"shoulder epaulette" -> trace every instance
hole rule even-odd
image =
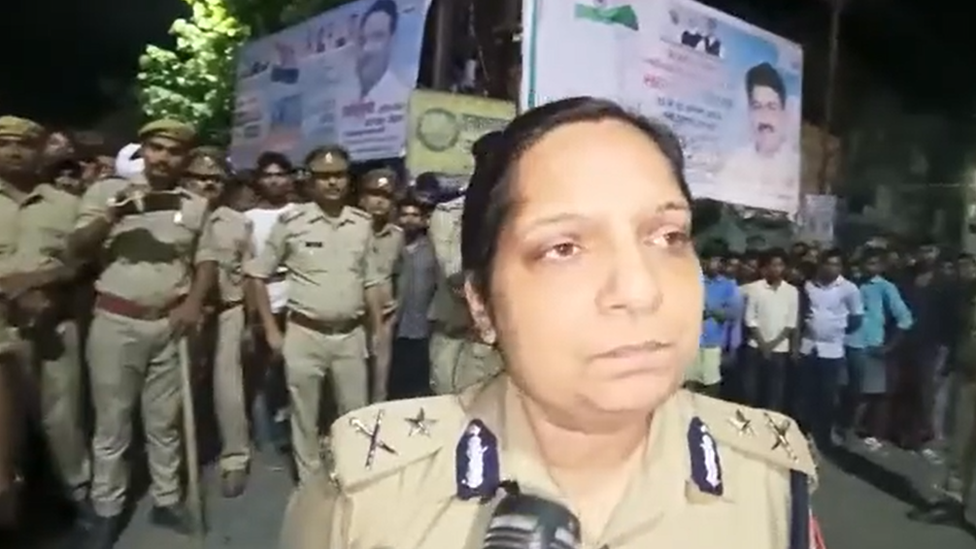
[[[372,221],[372,216],[367,212],[359,208],[351,206],[347,206],[348,211],[353,215],[368,221]]]
[[[393,473],[420,459],[432,455],[442,448],[449,447],[453,449],[466,424],[466,416],[455,394],[440,396],[394,401],[376,404],[349,413],[341,417],[331,426],[330,451],[334,467],[332,478],[347,493],[378,479]]]
[[[301,205],[297,205],[291,208],[286,211],[279,214],[279,222],[286,224],[291,222],[304,216],[308,212]]]
[[[712,435],[720,444],[731,447],[745,455],[764,461],[785,469],[797,470],[807,475],[814,484],[816,480],[816,464],[807,440],[794,420],[780,413],[745,406],[696,394],[692,397],[696,414],[707,427]]]
[[[38,191],[45,197],[55,200],[62,200],[72,202],[79,200],[78,197],[64,190],[47,183],[43,183],[37,187]]]

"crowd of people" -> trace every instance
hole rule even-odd
[[[754,249],[742,254],[728,253],[721,242],[712,242],[700,253],[706,298],[701,345],[696,363],[687,370],[686,383],[696,390],[749,405],[784,412],[798,419],[817,449],[825,453],[839,446],[858,445],[873,453],[891,444],[918,453],[935,464],[947,463],[946,500],[912,514],[919,519],[961,521],[970,495],[976,458],[973,346],[976,335],[976,260],[970,254],[952,255],[932,242],[909,249],[898,249],[882,238],[847,252],[799,242],[790,249]]]
[[[245,491],[253,445],[267,446],[292,455],[296,482],[322,470],[322,422],[330,404],[340,414],[386,399],[452,392],[499,367],[495,353],[472,332],[457,277],[449,281],[444,269],[460,270],[460,198],[435,206],[436,180],[425,173],[411,191],[396,171],[383,165],[355,175],[350,157],[340,146],[313,149],[298,167],[283,153],[265,152],[252,167],[233,169],[222,149],[193,146],[193,127],[171,120],[155,121],[140,129],[139,140],[114,156],[93,153],[27,119],[4,116],[0,120],[0,205],[4,205],[0,257],[0,282],[4,307],[0,416],[0,520],[13,526],[24,485],[25,429],[38,425],[74,520],[77,547],[109,548],[118,532],[130,480],[126,454],[133,440],[135,412],[141,413],[153,502],[152,523],[186,533],[195,526],[182,504],[180,398],[181,354],[189,357],[197,392],[210,390],[220,438],[220,485],[224,497],[238,497]]]
[[[245,493],[254,443],[290,454],[296,483],[310,484],[330,468],[329,441],[323,441],[323,402],[342,415],[375,403],[434,394],[454,394],[503,370],[496,339],[513,335],[478,326],[477,287],[463,275],[462,258],[494,251],[462,246],[464,196],[437,201],[435,176],[423,173],[412,186],[388,166],[357,173],[347,151],[333,144],[315,148],[297,165],[280,152],[265,152],[252,167],[231,167],[224,150],[194,146],[194,128],[174,120],[156,120],[141,128],[138,141],[115,156],[82,152],[63,134],[50,132],[28,119],[0,116],[0,296],[3,306],[0,351],[0,526],[13,527],[23,485],[24,431],[39,425],[74,520],[73,547],[109,549],[118,534],[130,484],[127,452],[134,440],[135,418],[141,414],[151,484],[152,524],[185,533],[196,527],[183,505],[181,403],[183,368],[192,369],[191,380],[208,379],[221,442],[219,465],[221,493],[230,499]],[[970,256],[949,257],[932,243],[904,251],[876,241],[849,253],[798,242],[789,250],[768,248],[753,238],[746,254],[730,253],[721,241],[707,242],[698,253],[705,302],[697,353],[681,372],[691,391],[796,417],[814,448],[825,453],[840,445],[859,444],[871,452],[890,444],[917,451],[934,462],[949,461],[945,501],[914,513],[923,520],[962,520],[976,461],[976,260]],[[488,134],[471,151],[481,167],[503,142],[500,134]],[[404,418],[414,434],[428,428],[423,407],[416,418]],[[637,124],[615,107],[599,104],[606,116]],[[727,413],[726,405],[704,404],[699,414]],[[84,423],[86,402],[93,410],[91,427]],[[369,439],[376,445],[380,414]],[[792,469],[808,466],[794,455]]]

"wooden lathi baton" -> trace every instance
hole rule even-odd
[[[194,533],[202,548],[206,531],[203,495],[200,480],[200,466],[196,430],[192,380],[192,364],[189,346],[188,338],[184,336],[179,339],[179,357],[181,376],[182,415],[184,426],[184,446],[186,454],[187,478],[187,485],[186,504],[194,522]]]

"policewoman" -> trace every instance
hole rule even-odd
[[[534,523],[530,512],[502,521],[498,514],[513,492],[565,511],[567,526],[558,528],[560,544],[527,543],[531,546],[624,549],[679,547],[686,549],[806,549],[810,539],[809,491],[815,482],[815,466],[802,436],[792,421],[775,413],[743,407],[680,390],[684,366],[691,363],[697,349],[703,300],[698,262],[692,245],[690,199],[679,142],[664,126],[633,115],[610,101],[573,97],[520,114],[504,131],[493,154],[478,164],[466,196],[461,237],[466,296],[481,338],[499,348],[506,366],[502,374],[461,394],[379,404],[342,416],[332,427],[333,472],[306,484],[292,497],[281,542],[286,549],[424,549],[501,547],[491,531]]]

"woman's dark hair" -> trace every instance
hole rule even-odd
[[[277,151],[264,151],[257,159],[255,165],[255,171],[258,176],[262,175],[266,169],[272,166],[278,166],[285,172],[291,174],[294,170],[293,164],[287,156]]]
[[[551,132],[563,126],[577,123],[613,120],[626,124],[640,131],[659,148],[668,161],[682,193],[690,203],[691,197],[684,173],[684,162],[681,144],[672,131],[665,125],[630,112],[615,102],[591,97],[577,97],[555,101],[520,114],[499,134],[491,138],[491,151],[480,151],[475,163],[475,169],[465,194],[465,202],[462,218],[462,264],[476,290],[484,297],[489,296],[491,271],[497,251],[498,239],[512,208],[512,175],[518,163],[526,151]]]

